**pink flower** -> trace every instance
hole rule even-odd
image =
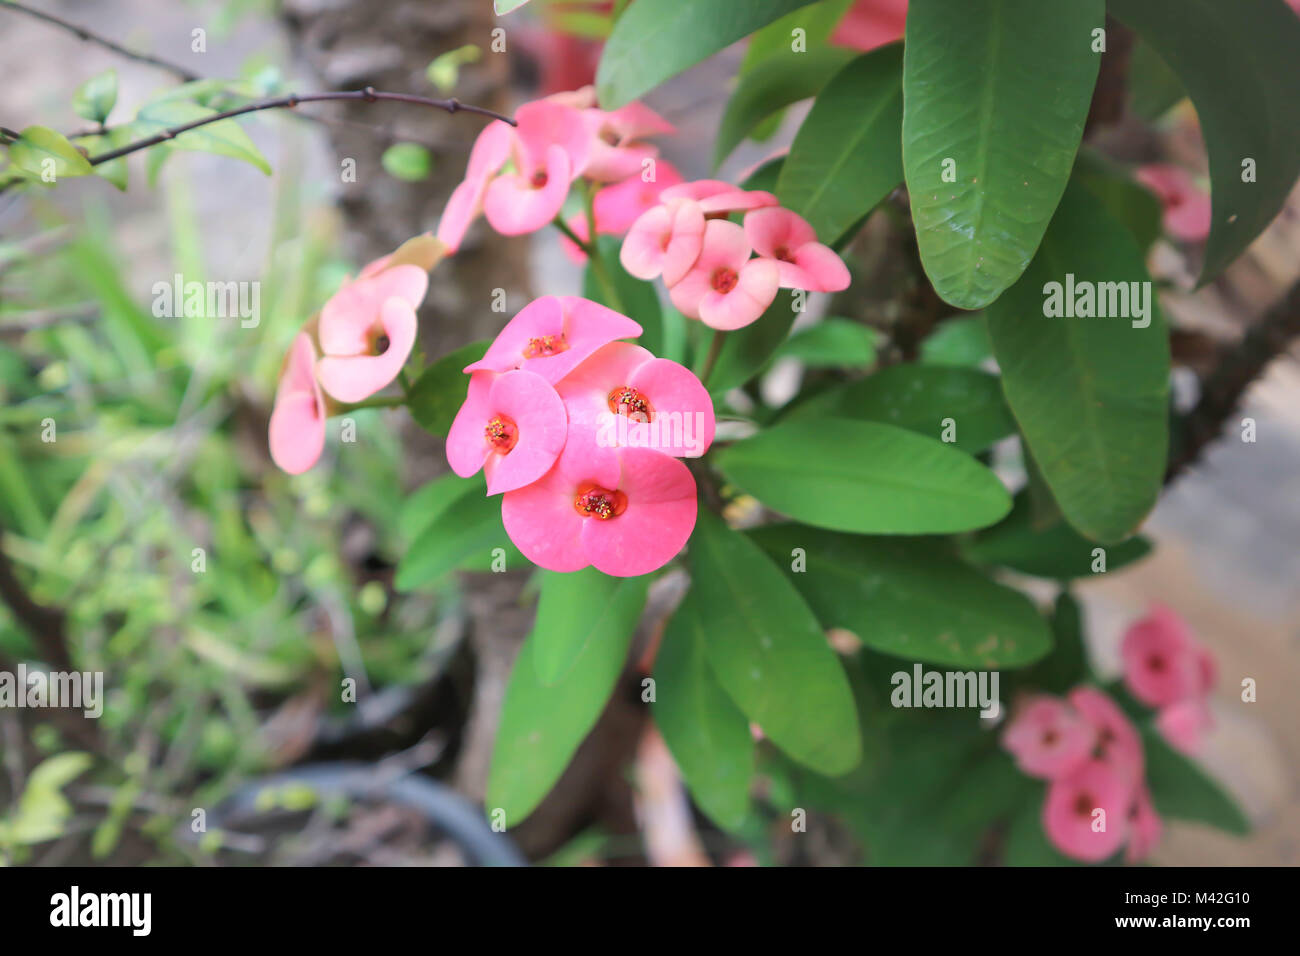
[[[632,225],[620,251],[620,261],[627,272],[638,279],[649,280],[662,274],[666,285],[671,286],[682,279],[695,263],[702,251],[706,224],[704,212],[697,202],[687,199],[677,199],[652,208],[638,217]]]
[[[670,286],[670,297],[675,307],[687,317],[700,319],[712,328],[729,330],[743,327],[758,319],[774,300],[780,284],[779,270],[773,261],[765,259],[750,259],[751,248],[742,227],[726,220],[709,220],[705,226],[703,246],[696,262],[680,281]]]
[[[1019,769],[1031,776],[1052,779],[1068,773],[1082,764],[1091,754],[1097,733],[1082,717],[1061,699],[1046,695],[1032,697],[1017,709],[1002,737],[1003,746],[1015,757]]]
[[[346,283],[323,307],[319,324],[319,342],[323,356],[317,369],[320,385],[333,397],[344,402],[357,402],[376,393],[395,379],[408,358],[416,338],[417,322],[415,308],[423,298],[428,284],[428,273],[417,265],[401,264]]]
[[[595,302],[574,296],[545,296],[534,301],[521,310],[500,332],[482,359],[464,368],[467,373],[483,370],[502,372],[524,367],[554,385],[601,347],[616,340],[639,336],[643,330],[636,322]]]
[[[1107,859],[1117,852],[1126,840],[1134,782],[1107,762],[1090,759],[1071,773],[1051,781],[1042,812],[1043,827],[1050,842],[1062,853],[1072,858],[1088,862],[1097,862]]]
[[[640,174],[630,176],[621,182],[601,188],[594,196],[592,210],[598,235],[624,235],[643,214],[658,205],[659,196],[663,189],[683,181],[680,173],[666,161],[658,161],[656,165],[656,179],[647,183]],[[567,225],[584,241],[589,240],[586,214],[578,213],[566,220]],[[561,244],[569,258],[579,264],[585,261],[587,255],[567,237],[562,237]],[[702,235],[703,224],[701,220],[700,231]]]
[[[1205,699],[1201,697],[1192,697],[1160,708],[1156,718],[1156,728],[1171,746],[1187,755],[1194,755],[1201,749],[1205,737],[1214,726],[1213,716]]]
[[[745,235],[759,256],[777,261],[781,287],[820,292],[840,291],[848,287],[850,280],[849,272],[840,257],[828,247],[816,241],[815,232],[809,223],[792,211],[778,207],[769,207],[750,211],[744,218]]]
[[[1198,187],[1191,175],[1181,167],[1170,164],[1148,164],[1137,169],[1134,177],[1158,197],[1164,209],[1163,224],[1165,231],[1176,239],[1188,242],[1201,242],[1209,235],[1211,222],[1211,197]]]
[[[448,433],[446,447],[448,462],[457,475],[468,478],[483,467],[489,495],[511,491],[539,479],[553,466],[566,442],[566,414],[563,404],[550,383],[539,375],[525,370],[513,370],[500,374],[481,370],[472,375],[467,396]]]
[[[641,173],[644,161],[657,156],[657,148],[637,141],[647,137],[676,132],[673,126],[644,104],[633,102],[613,111],[590,109],[584,113],[592,136],[590,158],[584,174],[590,179],[599,182],[617,182]]]
[[[311,468],[318,459],[324,447],[326,412],[325,401],[315,375],[316,350],[308,332],[299,332],[294,339],[286,358],[277,391],[268,431],[270,454],[275,464],[289,474],[300,474]]]
[[[834,45],[866,52],[903,38],[908,4],[907,0],[856,0],[832,33],[830,42]]]
[[[581,111],[559,103],[542,100],[526,104],[517,111],[511,154],[515,171],[495,177],[488,186],[483,199],[483,209],[489,224],[502,235],[520,235],[535,231],[550,223],[561,210],[572,182],[584,172],[589,158],[591,142],[590,131]]]
[[[1080,686],[1070,692],[1068,699],[1075,709],[1096,731],[1095,760],[1111,766],[1117,774],[1135,784],[1143,773],[1144,759],[1140,738],[1133,724],[1114,702],[1103,691],[1087,686]]]
[[[1124,859],[1130,864],[1143,861],[1160,841],[1163,830],[1163,824],[1154,807],[1148,787],[1144,784],[1136,789],[1128,819],[1129,840]]]
[[[665,189],[661,195],[662,201],[666,203],[676,199],[686,198],[697,201],[706,215],[723,215],[727,213],[778,205],[778,200],[773,194],[763,191],[747,191],[724,181],[714,180],[698,180],[681,184]]]
[[[612,576],[636,576],[654,571],[672,559],[688,541],[697,517],[696,486],[690,472],[679,460],[646,448],[601,448],[584,431],[572,432],[556,466],[537,482],[503,495],[502,522],[512,541],[529,560],[546,569],[562,572],[575,571],[591,565]]]
[[[1213,684],[1215,666],[1212,658],[1192,637],[1184,622],[1170,608],[1156,605],[1148,615],[1131,626],[1124,636],[1121,646],[1125,683],[1136,698],[1149,706],[1162,707],[1208,691]]]
[[[453,253],[458,249],[471,223],[482,213],[484,196],[492,179],[510,157],[514,135],[512,128],[504,122],[494,121],[482,130],[471,150],[465,179],[455,188],[445,208],[437,230],[437,236]]]
[[[615,342],[602,347],[555,386],[566,407],[570,428],[586,430],[603,447],[628,446],[654,449],[678,457],[700,457],[714,440],[715,420],[713,405],[707,390],[690,370],[671,360],[658,358],[642,347],[624,342]]]

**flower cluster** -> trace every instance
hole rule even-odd
[[[1105,860],[1127,844],[1126,857],[1132,863],[1145,857],[1159,840],[1163,829],[1145,780],[1143,747],[1137,730],[1110,697],[1093,687],[1079,686],[1064,699],[1040,694],[1019,702],[1001,740],[1024,773],[1049,781],[1041,820],[1049,841],[1064,855],[1091,863]]]
[[[813,227],[796,213],[778,206],[776,197],[765,191],[745,190],[721,181],[701,180],[665,187],[659,195],[659,203],[640,215],[631,226],[621,248],[620,259],[628,273],[646,281],[662,276],[674,306],[684,315],[721,330],[739,329],[755,321],[772,303],[780,287],[819,292],[839,291],[849,286],[850,274],[838,255],[817,240]],[[728,219],[729,214],[744,212],[743,226]]]
[[[427,234],[408,241],[391,254],[366,265],[354,280],[345,279],[341,288],[327,301],[319,314],[308,321],[294,339],[284,363],[269,426],[269,448],[274,463],[290,474],[300,474],[315,465],[324,447],[326,417],[340,403],[357,403],[377,393],[395,380],[413,349],[417,330],[416,310],[427,291],[428,271],[446,254],[444,245]]]
[[[617,184],[623,188],[611,193],[609,186],[596,192],[593,202],[599,231],[621,232],[642,209],[655,201],[662,185],[680,181],[680,176],[668,164],[657,160],[657,148],[641,141],[648,137],[673,132],[672,126],[643,104],[634,102],[611,112],[597,108],[591,87],[523,104],[516,113],[517,127],[497,120],[485,127],[472,148],[464,180],[454,189],[438,226],[437,235],[453,252],[459,248],[470,225],[482,214],[494,230],[504,235],[521,235],[539,230],[560,216],[573,183],[581,179],[592,185]]]
[[[694,529],[697,507],[695,479],[679,458],[702,456],[713,440],[715,421],[711,398],[699,380],[687,369],[624,340],[641,335],[638,323],[597,303],[582,298],[546,296],[527,305],[502,329],[482,359],[464,368],[470,377],[466,399],[449,430],[446,447],[450,467],[463,478],[484,470],[489,495],[502,494],[502,522],[512,541],[529,560],[548,570],[567,572],[593,566],[611,576],[635,576],[658,569],[680,551]]]
[[[1194,753],[1212,724],[1207,695],[1216,681],[1217,665],[1209,651],[1195,639],[1183,620],[1167,607],[1155,606],[1148,615],[1131,626],[1122,640],[1121,649],[1126,686],[1136,699],[1158,710],[1156,726],[1171,745],[1185,753]]]

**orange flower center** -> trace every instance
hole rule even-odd
[[[589,482],[579,488],[574,500],[574,508],[581,516],[607,520],[622,514],[627,508],[627,497],[622,491],[610,490]]]
[[[714,290],[723,294],[730,293],[736,286],[738,282],[738,275],[736,271],[728,267],[722,267],[714,271],[711,278],[711,285]]]
[[[649,422],[653,415],[653,408],[646,396],[638,390],[629,386],[621,386],[611,391],[607,397],[607,403],[611,412],[622,415],[639,422]]]
[[[561,333],[556,335],[547,335],[539,337],[530,338],[523,351],[523,356],[528,359],[551,356],[567,350],[568,346],[565,336]]]
[[[485,428],[485,439],[493,451],[504,454],[512,450],[518,439],[518,429],[513,420],[503,415],[497,415],[490,420]]]

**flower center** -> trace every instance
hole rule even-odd
[[[578,489],[574,501],[574,509],[582,516],[605,520],[621,515],[627,508],[627,497],[622,491],[610,490],[589,482]]]
[[[565,336],[561,333],[556,335],[548,335],[530,338],[523,351],[523,357],[528,359],[551,356],[567,350],[568,346]]]
[[[1163,658],[1159,655],[1151,655],[1148,660],[1148,667],[1151,671],[1159,673],[1165,669],[1165,663]]]
[[[1094,807],[1094,801],[1090,794],[1086,792],[1081,792],[1076,799],[1074,806],[1075,812],[1078,816],[1086,818],[1091,817],[1092,811]]]
[[[501,415],[495,415],[487,424],[484,431],[485,439],[493,451],[504,454],[512,450],[518,439],[518,429],[513,420],[507,416]]]
[[[608,406],[611,412],[622,415],[639,422],[649,422],[653,415],[653,408],[646,396],[638,390],[629,386],[620,386],[610,392],[607,398]]]
[[[711,275],[711,285],[714,290],[723,294],[730,293],[736,286],[738,282],[738,275],[736,270],[726,267],[720,267]]]
[[[383,327],[376,324],[369,334],[370,348],[370,354],[375,355],[380,355],[386,352],[391,344],[388,336]]]
[[[774,257],[778,260],[792,263],[794,262],[794,258],[787,246],[781,245],[774,250]]]
[[[531,183],[534,188],[540,189],[546,187],[548,180],[548,173],[543,169],[535,172],[531,178]]]
[[[1059,739],[1057,733],[1054,729],[1050,729],[1045,731],[1042,738],[1042,744],[1046,747],[1051,747],[1055,745]]]

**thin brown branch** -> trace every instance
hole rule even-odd
[[[401,102],[443,110],[450,113],[467,112],[489,117],[515,126],[514,119],[485,108],[461,103],[456,99],[436,99],[410,94],[376,91],[372,86],[359,90],[286,95],[258,101],[211,115],[187,124],[167,129],[153,136],[89,158],[90,165],[96,165],[170,140],[183,133],[221,120],[264,110],[283,108],[292,109],[303,103],[328,101]]]
[[[22,13],[50,24],[72,33],[84,41],[99,45],[129,59],[154,66],[169,72],[187,82],[201,79],[199,75],[184,67],[138,51],[132,50],[77,24],[72,23],[61,18],[10,0],[0,0],[0,6]]]

